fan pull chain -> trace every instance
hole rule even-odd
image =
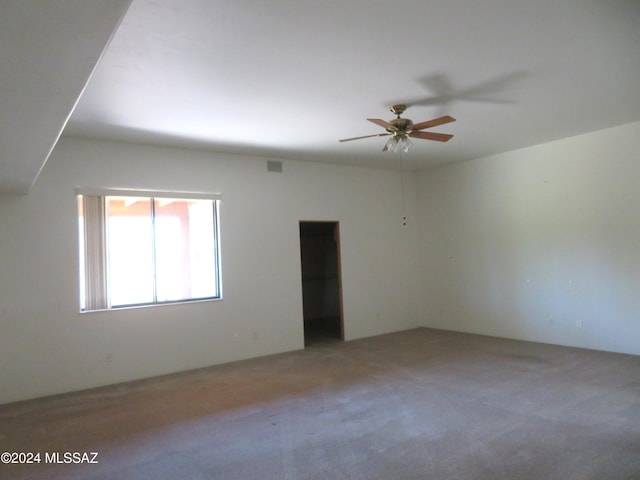
[[[405,226],[407,225],[406,210],[405,186],[404,162],[403,161],[403,151],[401,148],[399,151],[400,158],[401,176],[401,186],[402,208],[402,225]]]

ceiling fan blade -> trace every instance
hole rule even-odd
[[[441,117],[427,121],[421,122],[413,125],[412,130],[416,131],[424,129],[449,123],[454,122],[456,119],[450,116],[446,115]]]
[[[442,142],[446,142],[451,139],[454,135],[440,133],[415,131],[409,134],[410,137],[424,139],[438,141]]]
[[[386,136],[391,134],[389,133],[382,133],[378,134],[375,134],[362,136],[349,138],[344,139],[340,139],[339,142],[345,142],[350,141],[367,138],[373,137]]]
[[[388,122],[381,119],[374,119],[368,118],[367,120],[390,131],[395,131],[398,129]]]

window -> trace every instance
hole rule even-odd
[[[95,192],[78,190],[80,256],[80,310],[89,311],[217,298],[221,298],[218,229],[219,196],[214,195],[157,192],[117,191]]]

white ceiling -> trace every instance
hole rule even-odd
[[[458,122],[431,129],[456,135],[448,144],[416,139],[412,151],[404,156],[405,165],[415,169],[487,155],[640,120],[640,2],[632,0],[540,0],[533,2],[506,0],[341,0],[312,1],[274,0],[134,0],[69,120],[65,134],[193,147],[282,158],[298,158],[397,169],[398,155],[381,152],[385,138],[372,138],[340,144],[337,139],[384,132],[365,118],[393,118],[387,107],[400,102],[412,104],[404,116],[418,122],[446,114],[456,117]],[[35,30],[11,32],[22,42],[42,42],[42,34]],[[69,15],[86,2],[70,2]],[[25,81],[34,81],[29,70],[24,70]],[[99,35],[83,31],[87,41]],[[64,58],[64,52],[56,51],[53,59]]]

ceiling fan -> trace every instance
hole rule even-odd
[[[402,118],[400,115],[408,108],[403,104],[390,106],[390,111],[398,117],[387,122],[381,119],[375,119],[369,118],[367,120],[386,129],[387,133],[382,133],[349,138],[338,140],[344,142],[366,138],[381,136],[391,136],[384,146],[383,151],[395,151],[399,149],[407,152],[412,144],[409,137],[445,142],[451,139],[454,135],[421,131],[428,128],[453,122],[456,119],[448,115],[415,124],[410,119]]]

